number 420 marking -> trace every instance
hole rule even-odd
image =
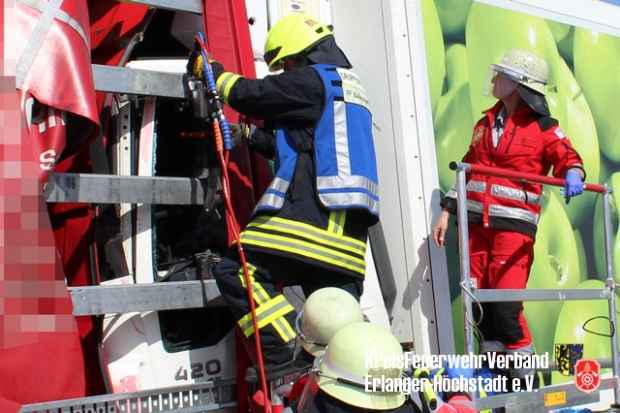
[[[216,359],[205,362],[204,364],[200,362],[190,364],[190,375],[192,379],[204,377],[205,373],[208,375],[215,375],[221,373],[221,364],[219,360]],[[180,381],[184,380],[188,380],[188,371],[184,366],[180,366],[177,371],[175,375],[175,380]]]

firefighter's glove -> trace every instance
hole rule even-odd
[[[254,125],[243,123],[235,124],[237,123],[231,123],[230,126],[233,142],[233,147],[235,147],[239,144],[243,142],[247,143],[249,140],[251,135],[256,128]]]
[[[446,363],[444,367],[443,375],[450,379],[459,379],[461,378],[466,379],[470,379],[474,378],[474,368],[463,367],[459,366],[460,360],[455,362],[451,366],[451,363]]]
[[[571,197],[579,195],[584,191],[584,184],[580,170],[576,168],[572,168],[567,171],[565,178],[565,185],[562,191],[561,191],[566,200],[567,205]]]
[[[201,51],[198,49],[192,52],[188,60],[188,63],[186,67],[187,72],[194,76],[195,78],[203,80],[205,76],[204,69],[204,62],[203,57]],[[207,55],[207,58],[213,72],[214,80],[216,83],[219,76],[224,72],[224,68],[222,64]]]

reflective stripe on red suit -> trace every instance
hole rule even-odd
[[[567,170],[574,167],[583,169],[583,163],[570,141],[554,119],[540,116],[528,107],[524,105],[517,109],[513,116],[506,120],[503,134],[496,148],[492,142],[492,126],[502,106],[500,101],[481,118],[474,128],[471,144],[467,154],[463,157],[464,162],[519,171],[541,175],[547,175],[552,169],[554,177],[563,178]],[[468,177],[468,210],[481,213],[483,226],[489,227],[489,216],[518,219],[536,225],[539,217],[542,188],[539,184],[520,182],[505,178],[471,174]]]

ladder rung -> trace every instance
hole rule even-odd
[[[47,202],[65,202],[115,204],[120,203],[174,205],[200,205],[204,204],[207,189],[205,181],[194,178],[166,177],[148,177],[88,174],[54,173],[50,177],[45,189],[44,196]]]
[[[522,301],[536,301],[579,300],[600,300],[609,298],[609,289],[474,289],[472,292],[479,302],[499,302]]]
[[[92,64],[95,89],[99,91],[114,93],[155,96],[177,98],[185,98],[186,96],[182,74],[170,73],[111,66]]]
[[[220,410],[235,406],[235,385],[233,380],[218,381],[159,389],[148,390],[132,393],[125,393],[113,394],[24,405],[19,413],[44,413],[84,412],[105,413],[138,412],[145,413],[158,412],[162,413],[185,412],[203,412]]]
[[[601,379],[601,384],[598,390],[591,393],[586,393],[577,389],[574,383],[570,383],[543,387],[534,392],[521,392],[496,395],[478,399],[475,402],[476,411],[501,407],[506,407],[506,413],[549,411],[547,409],[558,409],[571,406],[575,406],[599,402],[600,400],[600,390],[613,388],[614,378]],[[559,396],[555,398],[548,397],[555,393]],[[552,404],[554,400],[556,404]],[[548,395],[546,400],[545,395]]]
[[[191,13],[202,14],[203,9],[201,0],[119,0],[125,2],[135,3],[147,5],[151,7],[176,11],[191,12]]]
[[[211,279],[202,281],[188,281],[122,285],[73,287],[69,288],[73,304],[73,315],[95,315],[119,313],[154,311],[195,308],[204,307],[207,303],[219,297],[220,293],[215,281]]]

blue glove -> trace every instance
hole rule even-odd
[[[562,192],[566,199],[566,203],[568,204],[571,197],[579,195],[584,191],[584,184],[582,180],[580,171],[575,168],[571,168],[566,172],[565,179],[565,185]]]
[[[448,363],[445,364],[444,369],[442,374],[446,376],[451,379],[457,379],[462,377],[466,379],[470,379],[474,377],[475,369],[471,368],[460,367],[456,366],[450,367]]]

